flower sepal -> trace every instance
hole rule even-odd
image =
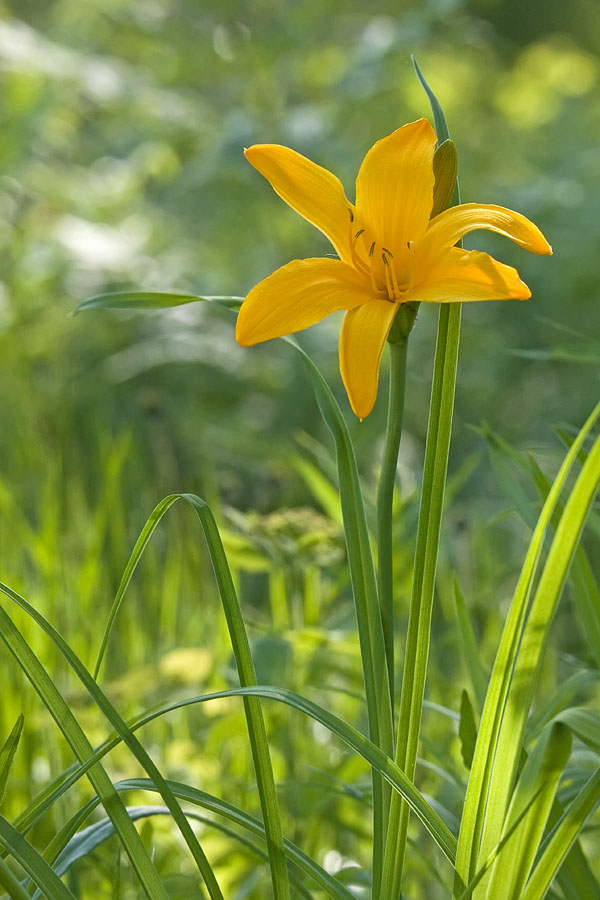
[[[398,310],[387,338],[388,343],[401,343],[407,339],[415,324],[419,303],[404,303],[398,305]]]

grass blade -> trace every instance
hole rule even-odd
[[[0,636],[21,667],[53,717],[79,761],[84,764],[93,754],[93,749],[64,699],[4,609],[0,606]],[[131,822],[122,803],[103,768],[95,763],[87,768],[88,777],[107,813],[114,823],[119,836],[144,889],[150,900],[169,900],[165,888],[155,869],[139,836]]]
[[[171,812],[193,856],[204,879],[212,900],[222,900],[222,895],[210,866],[199,844],[176,799],[171,795],[163,777],[154,763],[76,655],[49,622],[21,596],[4,584],[0,583],[0,591],[12,600],[32,618],[50,638],[74,671],[94,701],[114,727],[144,769],[161,789],[163,800]],[[54,687],[53,705],[47,704],[47,693],[42,693],[38,688],[43,682],[38,662],[37,668],[31,664],[31,652],[5,611],[0,608],[1,636],[7,642],[3,627],[9,628],[12,639],[9,648],[36,688],[62,730],[67,706]],[[119,824],[115,823],[122,839],[133,831],[139,841],[137,834],[122,804],[118,801]],[[84,737],[87,752],[77,756],[84,761],[93,751],[69,710],[68,719],[70,736]],[[107,776],[103,773],[103,793],[109,799],[117,799]],[[140,865],[139,844],[132,842],[131,835],[128,840],[130,850],[136,854],[136,860]],[[160,888],[155,895],[150,892],[149,897],[166,897],[165,888],[159,879]],[[29,664],[26,669],[23,663],[26,651]],[[90,769],[89,775],[91,781],[94,770]],[[152,871],[158,879],[157,871],[152,867]],[[148,856],[144,849],[144,860]]]
[[[335,443],[346,545],[357,618],[367,705],[370,739],[390,757],[393,752],[393,723],[385,642],[379,605],[377,583],[363,499],[354,451],[345,420],[331,390],[313,361],[293,339],[286,339],[301,355],[308,368],[320,411]],[[375,772],[373,782],[373,884],[378,885],[380,880],[383,850],[388,818],[389,790]]]
[[[596,440],[584,464],[567,501],[548,554],[530,609],[516,656],[499,733],[491,774],[488,798],[489,810],[486,815],[482,835],[482,854],[486,853],[498,840],[511,793],[527,720],[549,632],[563,587],[585,523],[600,482],[600,435]]]
[[[287,900],[289,896],[289,884],[278,804],[268,743],[260,701],[250,695],[244,698],[244,704],[264,823],[272,875],[274,896],[278,900]],[[227,621],[233,651],[241,684],[247,686],[256,684],[256,676],[247,634],[241,610],[216,522],[207,504],[195,495],[185,494],[181,497],[191,505],[199,519],[203,529]]]
[[[155,508],[146,522],[136,542],[123,574],[107,620],[94,669],[93,678],[97,680],[111,632],[126,591],[143,553],[155,529],[166,512],[179,498],[180,494],[172,494],[164,498]]]
[[[567,453],[547,497],[533,533],[503,631],[487,693],[478,733],[476,748],[465,799],[457,852],[457,882],[455,890],[459,895],[476,874],[484,817],[492,769],[502,717],[511,681],[511,675],[518,648],[534,576],[542,550],[544,537],[549,526],[554,509],[579,450],[600,415],[599,403],[582,428],[573,444]]]
[[[74,316],[85,310],[94,309],[135,309],[142,310],[171,308],[194,302],[203,301],[213,302],[226,308],[238,310],[244,298],[240,297],[216,296],[205,296],[176,292],[159,292],[133,291],[131,292],[116,292],[100,294],[85,300],[76,307],[72,314]]]
[[[74,895],[63,883],[51,867],[38,852],[4,817],[0,816],[0,844],[15,858],[48,900],[75,900]]]
[[[24,719],[22,713],[18,718],[10,734],[0,752],[0,806],[2,803],[11,767],[16,753],[23,729]]]
[[[527,813],[513,833],[493,867],[486,896],[487,900],[502,900],[506,897],[520,897],[542,840],[561,774],[569,758],[572,741],[570,729],[561,723],[554,723],[543,734],[523,767],[505,822],[504,834],[511,828],[523,810],[528,808]]]
[[[0,884],[6,891],[11,900],[30,900],[30,896],[21,883],[13,873],[7,864],[4,859],[0,858]]]
[[[115,833],[113,823],[108,819],[104,819],[89,826],[81,831],[77,831],[99,805],[98,799],[94,798],[76,813],[63,827],[48,847],[44,855],[59,875],[64,875],[74,863],[88,855]],[[186,816],[220,831],[252,852],[264,861],[268,863],[268,854],[242,834],[208,817],[186,810]],[[132,821],[158,815],[170,815],[169,809],[159,806],[126,807]],[[298,893],[309,900],[312,895],[297,881],[294,886]],[[152,790],[158,792],[156,786],[148,780],[141,780],[140,790],[149,789],[148,784],[152,785]],[[126,781],[115,784],[117,790],[129,790],[131,786]],[[255,819],[257,831],[264,839],[264,827]],[[218,811],[219,803],[218,798],[213,798],[215,811]],[[168,784],[176,797],[179,793],[173,790],[174,781]],[[32,900],[37,898],[37,893]]]
[[[553,830],[545,844],[541,855],[533,871],[520,900],[543,900],[553,880],[579,833],[600,802],[600,768],[590,779]]]
[[[151,537],[162,518],[175,502],[181,499],[191,506],[200,521],[207,544],[226,618],[241,685],[256,685],[256,677],[248,639],[241,610],[218,529],[209,507],[201,498],[191,494],[171,494],[162,500],[155,508],[146,522],[130,556],[109,615],[96,665],[96,671],[99,670],[111,631],[132,576]],[[255,698],[245,698],[244,705],[260,800],[264,818],[276,900],[286,900],[289,896],[288,876],[283,849],[283,837],[267,738],[259,700]]]
[[[376,745],[350,725],[324,708],[303,697],[282,688],[267,686],[251,686],[207,694],[178,701],[147,713],[131,724],[130,731],[135,731],[165,714],[198,704],[227,697],[252,696],[271,699],[284,703],[313,718],[337,736],[378,771],[396,791],[400,793],[423,823],[446,857],[453,863],[456,846],[456,839],[444,822],[407,777]],[[96,751],[95,755],[77,770],[69,770],[62,781],[24,816],[18,822],[19,828],[30,829],[52,805],[88,768],[117,746],[121,739],[117,736],[108,740]]]

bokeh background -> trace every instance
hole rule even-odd
[[[330,446],[305,374],[287,345],[276,342],[246,351],[236,346],[228,313],[202,304],[156,313],[69,313],[82,299],[105,290],[156,289],[239,295],[287,260],[329,252],[325,238],[286,208],[241,154],[253,142],[284,142],[339,174],[350,196],[361,159],[374,140],[430,111],[409,62],[413,52],[444,107],[459,152],[461,199],[512,206],[537,222],[555,248],[553,258],[538,258],[487,232],[470,236],[468,243],[516,266],[534,294],[528,303],[473,304],[464,311],[457,400],[430,698],[457,711],[464,674],[456,647],[451,581],[457,571],[489,665],[527,538],[527,526],[513,510],[537,500],[535,490],[489,452],[502,438],[552,473],[564,442],[597,401],[599,356],[600,6],[589,0],[425,0],[421,2],[314,0],[18,0],[0,3],[0,552],[2,578],[45,612],[90,666],[132,543],[155,504],[169,491],[195,491],[211,501],[224,530],[255,646],[260,680],[327,695],[338,712],[361,722],[354,622],[343,561]],[[190,513],[175,509],[157,535],[132,585],[111,642],[103,678],[126,712],[135,712],[170,696],[236,683],[207,559]],[[290,833],[331,867],[368,859],[364,809],[369,774],[336,745],[283,710],[269,720]],[[217,792],[255,808],[241,708],[232,702],[149,729],[166,770],[218,786]],[[405,615],[437,318],[434,308],[422,308],[411,340],[398,524],[399,622]],[[27,717],[10,809],[12,813],[70,758],[4,650],[0,658],[5,698],[0,724],[5,735],[22,708]],[[369,495],[378,464],[385,413],[385,366],[377,409],[362,425],[352,418],[336,369],[339,320],[334,316],[301,338],[332,384],[348,416]],[[575,665],[590,662],[584,629],[572,629],[569,607],[558,626],[563,644],[549,658],[548,690]],[[229,859],[230,896],[267,896],[261,877],[222,837],[211,835],[211,852]],[[46,642],[24,619],[17,618],[98,739],[105,731]],[[432,744],[454,761],[457,783],[467,775],[456,749],[455,724],[443,717],[431,725]],[[165,868],[194,889],[194,877],[168,841],[169,828],[162,824]],[[89,879],[91,897],[109,891],[111,848]],[[442,798],[451,791],[444,779],[425,771],[431,792]]]

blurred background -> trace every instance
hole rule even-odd
[[[236,347],[230,314],[201,304],[156,313],[69,313],[82,299],[106,290],[156,289],[240,295],[289,259],[330,252],[326,239],[287,208],[241,155],[254,142],[284,142],[340,175],[350,197],[361,158],[376,139],[430,111],[409,62],[413,52],[443,105],[458,149],[462,200],[508,205],[536,221],[554,247],[554,257],[535,257],[497,236],[477,232],[467,243],[515,266],[534,293],[529,303],[472,304],[464,310],[448,511],[440,577],[433,671],[456,671],[456,680],[431,678],[431,699],[457,710],[463,676],[456,648],[451,580],[456,571],[473,616],[485,663],[490,663],[529,531],[514,510],[537,502],[535,490],[496,455],[500,440],[510,443],[518,462],[529,453],[551,474],[573,427],[579,427],[597,400],[599,356],[600,6],[591,0],[426,0],[417,2],[317,0],[6,0],[0,4],[0,575],[51,619],[91,667],[108,611],[133,542],[155,504],[170,491],[195,491],[210,500],[222,524],[255,646],[260,680],[314,693],[323,689],[337,712],[361,722],[353,612],[345,577],[330,445],[304,371],[288,346],[275,342],[247,350]],[[168,697],[236,683],[223,626],[201,535],[189,511],[174,509],[159,530],[136,575],[109,647],[103,678],[130,714]],[[369,783],[366,769],[306,724],[278,708],[270,723],[291,835],[332,867],[368,859],[363,811]],[[255,807],[241,708],[231,701],[149,730],[167,771],[220,782],[219,793]],[[422,307],[411,340],[398,521],[399,621],[405,616],[438,309]],[[70,757],[58,739],[42,747],[35,737],[49,722],[4,651],[0,663],[10,698],[0,716],[3,739],[22,708],[27,716],[12,813]],[[301,335],[347,411],[369,497],[378,465],[385,417],[386,366],[375,411],[362,425],[350,413],[337,370],[337,316]],[[572,630],[567,606],[560,651],[549,657],[548,688],[590,657],[583,628]],[[81,710],[98,739],[106,733],[44,638],[17,615],[33,646]],[[241,849],[229,896],[267,896]],[[430,725],[437,749],[455,760],[457,783],[465,777],[450,719]],[[429,771],[430,789],[456,814],[447,782]],[[165,851],[167,867],[193,882],[193,875]],[[214,835],[212,853],[231,853],[226,839]],[[308,789],[327,767],[327,788]],[[90,896],[101,897],[106,885],[91,880]]]

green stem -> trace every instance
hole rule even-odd
[[[390,757],[393,753],[393,721],[385,647],[377,589],[377,583],[363,498],[354,451],[345,420],[329,387],[308,355],[295,342],[287,340],[301,353],[308,366],[321,414],[335,441],[341,504],[352,587],[355,603],[364,678],[370,739]],[[383,858],[390,804],[390,787],[377,771],[373,770],[373,896],[376,896],[381,879]]]
[[[392,708],[394,704],[394,615],[392,519],[394,490],[402,428],[405,391],[408,336],[389,344],[391,361],[387,422],[385,442],[377,494],[378,585],[381,614],[388,670]]]
[[[396,762],[410,780],[414,780],[429,648],[431,619],[451,429],[453,412],[461,313],[461,305],[452,303],[440,306],[438,330],[420,509],[408,630],[404,662],[396,754]],[[391,804],[380,897],[386,900],[397,900],[400,894],[410,809],[394,793]]]

